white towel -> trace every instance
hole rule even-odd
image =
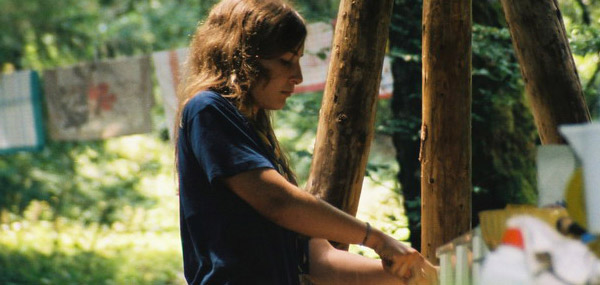
[[[27,71],[20,71],[9,74],[0,75],[0,154],[10,153],[15,151],[24,150],[36,150],[41,148],[44,143],[44,138],[41,107],[40,89],[38,76],[35,71],[25,70]]]

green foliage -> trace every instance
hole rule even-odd
[[[12,228],[3,227],[0,239],[0,284],[184,284],[181,274],[181,257],[179,240],[173,237],[173,232],[163,233],[159,231],[139,232],[125,232],[115,228],[96,231],[88,227],[80,227],[74,224],[65,225],[65,233],[58,238],[59,244],[53,242],[55,233],[49,224],[41,223],[32,224],[13,224]],[[92,241],[96,239],[96,247],[90,247]]]
[[[600,80],[598,75],[600,71],[600,25],[593,26],[580,24],[572,24],[570,27],[570,44],[576,60],[579,61],[579,73],[586,101],[593,119],[600,117]]]
[[[597,119],[600,115],[600,22],[597,20],[600,16],[600,2],[596,1],[585,1],[564,0],[559,1],[569,40],[570,46],[574,55],[587,104],[593,119]]]
[[[304,17],[308,22],[312,22],[321,21],[329,22],[337,17],[337,12],[339,5],[340,0],[295,0],[297,1],[292,1],[297,9]]]
[[[15,212],[0,225],[0,284],[183,284],[181,277],[181,255],[177,224],[177,198],[174,194],[172,170],[172,150],[168,144],[151,135],[139,135],[112,139],[101,142],[75,143],[58,143],[39,153],[22,153],[12,156],[10,160],[1,160],[6,166],[17,161],[22,168],[15,171],[23,173],[13,179],[17,182],[28,178],[41,187],[34,192],[45,194],[40,198],[29,200],[19,214]],[[22,184],[17,183],[11,187],[17,193]]]
[[[575,24],[571,25],[570,36],[570,45],[574,54],[583,55],[591,53],[596,53],[600,51],[600,31],[598,28],[587,25]]]
[[[0,19],[0,26],[5,27],[0,35],[0,66],[12,65],[18,68],[29,68],[40,69],[71,64],[82,61],[145,53],[187,45],[188,36],[192,34],[198,21],[216,1],[215,0],[201,1],[184,0],[178,1],[162,1],[158,0],[148,1],[78,1],[74,0],[56,1],[35,1],[3,0],[0,4],[0,10],[4,14]]]
[[[313,154],[314,140],[316,133],[316,127],[318,123],[318,117],[321,104],[322,92],[313,92],[311,93],[299,94],[289,98],[283,110],[279,112],[274,112],[274,126],[277,132],[277,136],[283,148],[289,156],[297,176],[299,185],[304,185],[308,177]]]
[[[105,146],[110,143],[101,141],[84,143],[51,143],[38,153],[19,153],[0,158],[0,181],[4,182],[0,194],[3,198],[0,209],[22,217],[25,210],[32,201],[43,201],[48,204],[51,218],[63,217],[78,220],[85,223],[111,224],[122,219],[119,210],[126,206],[151,206],[153,202],[139,192],[139,185],[142,177],[156,175],[161,168],[160,161],[153,157],[146,157],[141,160],[133,160],[127,154],[108,150]]]
[[[94,284],[109,284],[118,265],[108,259],[89,252],[82,252],[72,255],[68,255],[61,253],[54,253],[49,255],[31,250],[22,251],[11,249],[2,248],[0,255],[0,283],[5,284],[73,284],[77,283]]]
[[[535,166],[535,142],[537,136],[531,115],[525,104],[522,83],[519,70],[510,41],[510,34],[506,28],[498,28],[475,25],[473,29],[473,112],[472,117],[473,135],[473,184],[475,189],[473,206],[475,210],[503,207],[506,203],[515,203],[536,204]]]

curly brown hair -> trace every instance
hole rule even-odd
[[[197,27],[189,47],[189,55],[185,65],[185,73],[177,93],[179,104],[175,128],[176,132],[181,125],[181,113],[187,102],[201,91],[213,90],[230,99],[242,114],[248,118],[256,130],[274,138],[270,115],[267,110],[253,108],[254,102],[249,93],[253,85],[269,81],[269,74],[259,63],[258,59],[274,58],[290,51],[296,52],[303,45],[307,32],[304,20],[286,0],[222,0],[212,8],[206,20]],[[282,157],[284,166],[292,177],[287,158]],[[276,139],[273,146],[282,154]]]

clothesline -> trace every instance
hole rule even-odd
[[[43,91],[39,83],[37,71],[28,70],[0,75],[0,154],[23,150],[35,150],[43,147],[45,123],[51,140],[93,140],[131,134],[152,132],[151,108],[154,104],[151,75],[153,71],[158,80],[160,93],[165,109],[166,124],[170,137],[173,137],[173,123],[177,106],[176,85],[182,72],[181,68],[187,56],[187,47],[173,50],[155,52],[149,55],[106,60],[90,63],[81,63],[73,66],[46,70],[42,71]],[[307,25],[308,34],[305,43],[305,54],[301,59],[304,81],[296,87],[297,93],[323,91],[326,81],[333,35],[333,27],[331,23],[318,22]],[[391,96],[393,82],[389,58],[385,58],[380,87],[380,98],[387,98]],[[47,112],[46,121],[42,117],[42,92]]]

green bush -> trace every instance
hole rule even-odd
[[[0,284],[184,284],[181,273],[182,263],[177,230],[149,232],[133,232],[105,229],[98,231],[92,228],[73,225],[63,225],[63,233],[57,234],[50,223],[39,222],[24,224],[15,223],[12,228],[4,227],[0,241]]]

